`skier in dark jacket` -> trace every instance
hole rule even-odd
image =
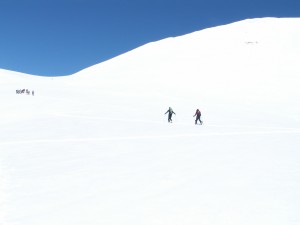
[[[172,109],[170,106],[168,110],[165,114],[169,113],[168,114],[168,122],[172,122],[172,114],[175,114],[176,116],[176,114]]]
[[[201,125],[202,125],[203,122],[202,122],[200,118],[201,116],[201,111],[198,109],[197,108],[195,115],[193,117],[197,116],[196,117],[195,124],[197,124],[198,119]]]

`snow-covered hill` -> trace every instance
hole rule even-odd
[[[300,194],[299,162],[300,137],[300,69],[299,65],[300,51],[300,18],[262,18],[242,21],[148,44],[110,60],[65,77],[39,77],[0,69],[1,120],[0,125],[0,224],[7,225],[91,225],[95,224],[116,225],[190,225],[197,224],[218,225],[300,224]],[[198,107],[202,112],[204,125],[195,127],[193,115]],[[174,109],[173,124],[168,123],[165,113],[170,105]]]

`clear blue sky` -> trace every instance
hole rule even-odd
[[[0,68],[32,74],[49,76],[68,75],[95,64],[99,63],[147,43],[168,37],[181,35],[206,28],[229,23],[249,18],[266,17],[300,17],[300,0],[0,0]]]

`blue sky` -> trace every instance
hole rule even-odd
[[[131,50],[149,42],[160,40],[167,37],[182,35],[206,28],[229,23],[249,18],[266,17],[300,17],[300,0],[295,0],[0,0],[0,68],[32,74],[48,76],[68,75]]]

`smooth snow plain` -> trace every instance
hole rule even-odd
[[[41,77],[4,70],[0,70],[1,119],[0,124],[0,225],[7,225],[267,225],[300,225],[300,72],[300,18],[261,18],[237,22],[147,44],[110,60],[65,77]],[[203,126],[195,125],[193,115],[198,107],[202,112]],[[165,113],[170,105],[174,110],[173,123],[168,123]],[[36,95],[16,94],[17,89],[34,90]]]

